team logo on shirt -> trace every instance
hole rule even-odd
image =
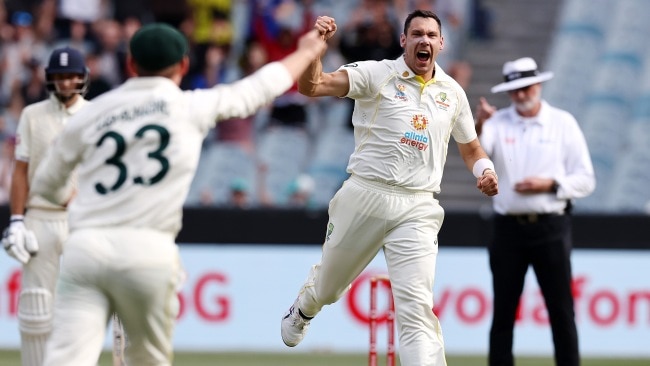
[[[446,93],[444,92],[439,92],[434,98],[435,102],[438,107],[439,108],[445,111],[447,111],[450,105],[449,104],[449,100]]]
[[[427,149],[429,145],[428,146],[429,139],[426,134],[415,132],[409,131],[404,133],[400,140],[400,143],[417,149],[423,151]],[[421,114],[417,114],[412,117],[411,122],[416,131],[423,131],[427,129],[429,121],[427,117]]]
[[[334,224],[330,222],[328,225],[327,229],[326,240],[327,241],[329,241],[331,235],[334,229]]]
[[[404,101],[408,101],[408,98],[406,94],[405,95],[406,86],[402,84],[397,84],[396,86],[397,90],[395,96],[393,97],[397,100]]]
[[[419,131],[425,130],[428,126],[428,120],[425,115],[419,114],[415,114],[412,118],[411,122],[414,128]]]
[[[417,134],[419,133],[409,131],[404,133],[400,140],[400,143],[405,145],[410,146],[419,150],[424,151],[428,148],[428,137],[423,134]]]

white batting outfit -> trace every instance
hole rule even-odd
[[[352,119],[355,137],[355,149],[349,160],[348,171],[351,175],[331,201],[329,207],[329,221],[320,264],[313,266],[297,300],[297,306],[306,317],[317,315],[323,306],[337,301],[380,250],[384,249],[395,302],[400,346],[401,364],[406,366],[445,365],[444,345],[439,322],[433,311],[433,289],[438,248],[437,236],[444,218],[444,211],[434,195],[439,192],[450,136],[460,143],[469,143],[477,137],[467,97],[461,87],[437,65],[434,79],[425,83],[421,77],[413,74],[402,57],[394,60],[356,62],[341,67],[348,72],[350,88],[348,97],[356,100]]]
[[[181,271],[175,238],[181,228],[182,208],[197,166],[202,140],[218,120],[249,115],[288,89],[294,83],[286,68],[279,63],[271,63],[252,76],[234,83],[204,90],[181,91],[171,79],[160,77],[142,77],[130,79],[121,86],[94,99],[93,108],[85,109],[69,123],[37,176],[34,190],[56,202],[63,198],[60,185],[78,164],[78,193],[69,207],[70,237],[66,245],[57,292],[53,338],[48,344],[45,366],[75,365],[95,365],[102,348],[106,325],[111,313],[115,311],[123,321],[130,344],[126,351],[127,363],[134,365],[171,365],[173,327],[178,309],[176,291]]]
[[[22,268],[18,318],[21,335],[21,354],[23,365],[38,365],[42,360],[46,341],[52,330],[53,295],[64,243],[68,235],[68,227],[66,209],[63,205],[51,203],[30,189],[28,193],[24,222],[27,229],[32,231],[36,237],[39,247],[38,254],[30,259]],[[28,183],[32,185],[37,168],[44,159],[47,150],[64,127],[70,117],[75,114],[89,102],[80,97],[68,109],[52,94],[48,99],[25,107],[22,112],[17,130],[17,138],[15,154],[16,160],[28,163]],[[69,199],[73,189],[74,184],[72,179],[66,179],[62,195]]]

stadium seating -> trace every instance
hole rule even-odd
[[[605,212],[648,212],[650,198],[650,191],[646,188],[650,163],[650,149],[646,148],[650,130],[650,48],[647,37],[650,32],[650,23],[646,20],[650,11],[650,2],[642,0],[565,0],[561,21],[548,57],[550,69],[556,72],[556,76],[545,89],[544,96],[551,103],[572,112],[581,124],[591,152],[597,180],[597,190],[590,196],[576,202],[576,211]]]

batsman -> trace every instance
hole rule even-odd
[[[19,261],[22,265],[21,289],[18,306],[18,319],[21,338],[21,358],[23,366],[38,366],[42,365],[46,342],[52,329],[53,294],[59,270],[59,261],[68,232],[67,214],[65,205],[54,204],[33,193],[29,188],[35,173],[46,152],[69,118],[89,103],[83,96],[89,84],[88,72],[81,54],[73,48],[66,47],[53,50],[45,70],[47,87],[50,94],[48,99],[27,106],[22,111],[17,129],[15,161],[11,184],[10,201],[10,224],[3,232],[2,243],[8,255]],[[66,183],[67,198],[72,199],[75,184],[72,176]]]

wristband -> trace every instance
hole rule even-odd
[[[10,223],[15,222],[22,222],[24,218],[24,215],[11,215],[10,218]]]
[[[474,163],[472,171],[474,176],[479,179],[483,174],[483,172],[487,169],[494,171],[494,166],[493,162],[489,159],[485,158],[480,158],[482,159],[479,159]]]

